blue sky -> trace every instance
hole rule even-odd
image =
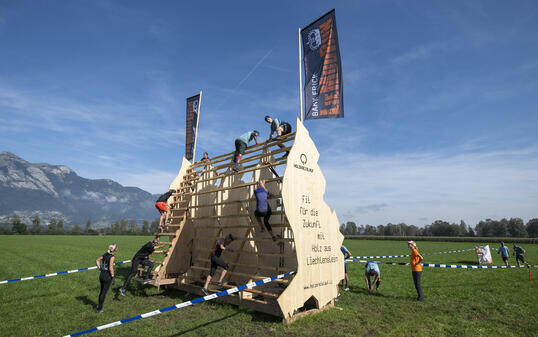
[[[137,186],[156,194],[165,190],[177,172],[184,150],[185,98],[204,90],[197,154],[207,150],[212,156],[233,150],[234,138],[253,127],[269,134],[262,116],[269,114],[293,122],[298,113],[297,30],[335,7],[343,66],[345,119],[304,122],[321,153],[320,165],[327,179],[326,202],[337,211],[340,220],[374,225],[403,222],[422,226],[438,219],[459,222],[460,218],[472,225],[485,218],[522,217],[525,221],[538,215],[538,3],[534,1],[332,1],[255,2],[105,1],[1,1],[0,11],[0,151],[10,151],[29,161],[67,165],[86,178],[109,178],[128,186]]]

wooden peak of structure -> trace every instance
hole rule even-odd
[[[307,313],[332,306],[338,292],[337,285],[344,277],[344,257],[340,250],[343,240],[337,216],[323,200],[326,182],[318,164],[319,154],[307,130],[297,118],[296,132],[249,147],[241,161],[238,173],[231,172],[233,152],[192,164],[184,158],[179,173],[169,187],[178,190],[169,200],[171,225],[170,248],[161,266],[157,268],[153,285],[173,284],[183,290],[201,295],[201,289],[210,269],[210,254],[218,239],[232,233],[237,239],[229,246],[233,251],[225,250],[221,257],[230,266],[224,281],[238,285],[262,279],[290,271],[296,271],[295,275],[236,294],[222,297],[221,300],[282,317],[288,322]],[[260,178],[266,180],[266,187],[272,195],[268,200],[272,210],[270,223],[279,239],[274,242],[267,232],[262,232],[254,214],[256,203],[253,193]],[[216,291],[224,289],[211,283],[208,290]],[[212,280],[218,281],[221,271],[220,267]]]

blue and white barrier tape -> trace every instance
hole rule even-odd
[[[408,257],[412,256],[409,254],[407,255],[401,255],[381,256],[359,256],[349,257],[352,259],[356,259],[383,258],[393,258]],[[472,249],[457,250],[444,252],[428,253],[422,254],[425,255],[444,254],[452,253],[456,253],[469,251],[473,251],[476,249],[474,248],[470,248]]]
[[[183,308],[195,304],[204,302],[223,296],[229,295],[246,289],[250,289],[263,284],[292,275],[294,271],[290,272],[243,285],[223,291],[178,304],[150,312],[135,316],[111,323],[94,328],[78,332],[63,337],[67,337],[78,336],[101,330],[127,323],[144,318],[146,318],[170,311],[176,309]]]
[[[72,270],[59,272],[55,273],[39,275],[35,276],[20,278],[13,279],[9,280],[0,281],[0,284],[12,283],[13,282],[29,280],[54,276],[68,274],[83,271],[97,269],[97,266],[92,266],[94,267],[90,267]],[[127,263],[131,262],[131,260],[125,260],[127,261],[122,261],[114,263],[116,265]]]
[[[513,265],[505,266],[486,266],[478,265],[480,266],[470,265],[461,265],[439,264],[422,264],[423,267],[432,267],[445,268],[468,269],[497,269],[514,268],[518,268],[527,267],[530,265],[511,266]],[[374,262],[383,264],[394,265],[403,265],[407,266],[411,264],[409,263],[388,262],[376,261],[356,260],[348,259],[347,262],[357,262],[361,263]],[[538,266],[531,266],[534,267],[538,267]]]

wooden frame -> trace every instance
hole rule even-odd
[[[168,284],[199,295],[210,266],[209,256],[218,239],[232,233],[237,239],[229,246],[233,251],[225,250],[221,257],[230,265],[225,281],[239,285],[293,270],[295,275],[271,284],[266,284],[236,296],[225,296],[222,300],[281,317],[290,322],[301,316],[328,308],[334,305],[333,299],[337,296],[337,285],[344,277],[344,259],[340,249],[343,239],[335,212],[324,202],[325,180],[318,165],[319,154],[303,123],[297,118],[297,132],[249,147],[240,163],[239,172],[232,172],[232,153],[221,155],[204,162],[190,163],[184,158],[179,173],[170,186],[178,191],[168,201],[171,214],[170,233],[162,233],[157,236],[170,236],[169,249],[161,266],[157,268],[152,285],[159,286]],[[270,221],[274,233],[281,237],[274,242],[267,232],[262,232],[254,214],[256,204],[252,194],[260,178],[266,180],[266,187],[274,197],[267,199],[273,211]],[[216,288],[212,283],[208,290],[215,291],[225,288]],[[283,175],[276,172],[285,165]],[[220,267],[214,279],[220,275]]]

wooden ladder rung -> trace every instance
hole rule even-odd
[[[231,271],[227,271],[227,274],[229,274],[247,277],[251,279],[257,279],[259,280],[268,278],[271,276],[261,276],[243,273],[239,272]],[[206,267],[191,266],[190,269],[193,269],[205,271],[209,271],[210,268]],[[276,279],[275,282],[284,283],[289,283],[289,280],[283,279]]]

